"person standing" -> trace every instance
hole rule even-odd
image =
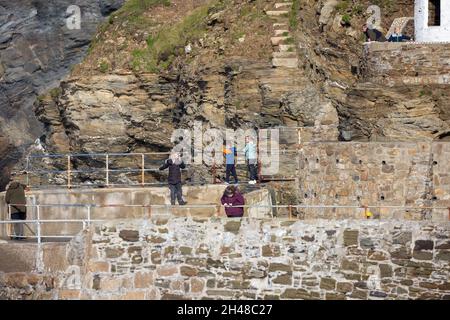
[[[231,185],[226,188],[224,193],[221,199],[221,203],[225,206],[225,210],[227,217],[242,217],[244,213],[244,208],[245,202],[244,197],[240,194],[238,190],[235,186]]]
[[[245,157],[247,161],[249,174],[250,178],[248,183],[251,184],[256,184],[256,180],[258,179],[257,174],[257,148],[255,143],[254,142],[253,137],[247,136],[246,139],[246,145],[244,149]]]
[[[188,203],[183,200],[182,195],[181,169],[185,169],[186,166],[178,153],[172,153],[170,156],[158,170],[164,170],[168,168],[169,169],[168,180],[169,190],[170,188],[171,205],[175,205],[176,199],[180,205],[185,205]]]
[[[235,160],[236,158],[236,148],[233,146],[229,146],[224,148],[224,151],[226,163],[226,178],[225,180],[228,185],[230,182],[230,175],[232,175],[235,181],[235,184],[238,184],[238,180],[236,170]]]
[[[385,42],[387,41],[384,35],[378,30],[374,28],[373,29],[369,28],[367,24],[364,24],[362,28],[362,30],[364,34],[366,37],[366,42]]]
[[[12,181],[8,187],[6,192],[5,199],[6,205],[10,206],[11,220],[26,220],[26,214],[27,210],[26,205],[26,199],[25,194],[26,186],[16,181]],[[12,240],[24,240],[24,228],[23,223],[14,223],[14,236],[11,237]]]

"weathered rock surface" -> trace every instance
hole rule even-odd
[[[107,14],[119,8],[124,0],[101,0],[91,1],[85,0],[75,2],[81,9],[81,29],[70,30],[66,24],[66,19],[71,16],[66,9],[75,3],[69,0],[35,1],[30,0],[20,1],[1,0],[0,5],[0,133],[6,141],[1,148],[8,143],[11,147],[0,153],[1,158],[0,169],[4,173],[16,161],[26,146],[37,138],[43,133],[42,126],[36,119],[32,110],[32,106],[37,96],[47,90],[58,86],[60,80],[70,73],[71,66],[81,61],[94,34],[97,26]],[[0,188],[4,187],[5,175],[0,176]]]

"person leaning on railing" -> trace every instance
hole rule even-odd
[[[11,216],[11,220],[26,220],[26,199],[25,194],[26,186],[16,181],[11,181],[6,191],[5,200],[6,204],[10,207]],[[24,228],[22,223],[14,223],[14,236],[11,237],[12,240],[24,240]]]
[[[242,217],[244,213],[244,208],[245,202],[244,198],[240,193],[236,187],[231,185],[226,188],[224,193],[221,199],[221,203],[225,206],[225,210],[227,217],[234,218]]]

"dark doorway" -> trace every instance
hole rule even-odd
[[[441,0],[429,0],[428,15],[428,26],[440,26],[441,24]]]

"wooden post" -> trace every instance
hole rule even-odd
[[[67,157],[67,184],[69,190],[71,187],[71,157],[69,154]]]
[[[288,206],[289,214],[289,218],[291,221],[292,217],[292,205],[290,205]]]
[[[143,188],[145,185],[145,155],[143,154],[141,154],[141,182]]]

